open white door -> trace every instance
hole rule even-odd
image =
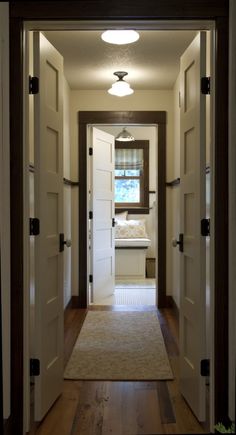
[[[63,84],[62,80],[63,74],[63,58],[41,33],[34,32],[34,73],[39,79],[39,93],[35,95],[35,114],[34,118],[35,138],[35,215],[40,221],[40,234],[35,237],[35,356],[40,362],[40,375],[35,378],[35,420],[40,421],[44,416],[62,391],[63,373],[63,255],[60,251],[59,240],[59,234],[63,232]]]
[[[114,138],[113,136],[92,126],[92,142],[91,171],[92,175],[91,186],[91,205],[93,213],[93,218],[91,224],[91,245],[92,251],[91,272],[93,277],[92,284],[92,295],[91,302],[95,303],[109,296],[114,292],[115,280],[115,257],[114,234]]]
[[[183,250],[180,261],[180,386],[181,392],[199,421],[205,421],[205,379],[200,374],[200,361],[205,358],[205,289],[206,285],[205,274],[206,261],[205,252],[205,239],[201,234],[201,219],[205,218],[205,170],[206,155],[205,142],[205,96],[201,94],[200,87],[201,77],[205,76],[206,54],[206,43],[205,32],[200,32],[181,57],[181,73],[180,82],[181,90],[180,151],[180,231],[183,236]]]

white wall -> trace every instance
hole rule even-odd
[[[162,110],[167,112],[167,157],[171,154],[173,139],[173,91],[169,90],[153,91],[137,91],[131,96],[119,98],[114,96],[109,95],[106,91],[71,91],[70,98],[71,134],[72,153],[71,154],[71,176],[73,180],[78,180],[79,176],[78,171],[79,147],[78,138],[78,111],[103,111],[122,110],[127,111],[131,110],[142,111],[155,111]],[[73,243],[72,260],[72,294],[78,294],[78,206],[78,194],[77,189],[73,189],[72,194],[72,239]],[[171,294],[171,271],[168,262],[167,267],[167,294]],[[167,158],[167,179],[171,177],[172,168],[171,170],[172,163],[171,159]]]
[[[235,399],[236,355],[236,318],[235,314],[236,310],[236,226],[236,128],[235,124],[236,104],[236,29],[235,25],[236,21],[236,4],[235,0],[230,0],[230,63],[229,100],[229,415],[231,419],[235,421]]]
[[[9,17],[8,6],[8,2],[1,2],[0,5],[0,232],[1,264],[2,318],[3,361],[3,370],[4,418],[7,419],[10,414],[10,180],[9,167],[10,163],[9,156],[9,94],[8,90],[9,86],[9,32],[8,23]]]

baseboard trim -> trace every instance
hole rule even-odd
[[[172,308],[175,315],[178,320],[179,320],[179,309],[173,297],[174,296],[168,295],[166,297],[166,307],[168,308]]]
[[[74,309],[79,308],[79,296],[75,295],[77,296],[73,295],[68,303],[65,309]]]
[[[11,417],[10,415],[8,419],[4,419],[3,421],[3,425],[4,435],[11,435]]]

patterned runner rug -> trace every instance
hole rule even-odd
[[[172,373],[158,319],[156,312],[123,312],[101,311],[89,311],[88,313],[65,370],[64,378],[74,380],[148,380],[166,380],[173,379]]]

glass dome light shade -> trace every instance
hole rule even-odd
[[[117,82],[113,83],[111,88],[107,91],[112,95],[118,96],[120,97],[132,94],[134,92],[133,89],[131,89],[129,84],[126,82],[122,80],[118,80]]]
[[[116,141],[129,142],[134,141],[135,139],[126,129],[126,127],[124,127],[122,131],[117,135],[115,139]]]
[[[101,36],[102,40],[108,43],[120,45],[122,45],[135,42],[139,39],[139,33],[134,30],[108,30],[104,32],[103,32]]]

